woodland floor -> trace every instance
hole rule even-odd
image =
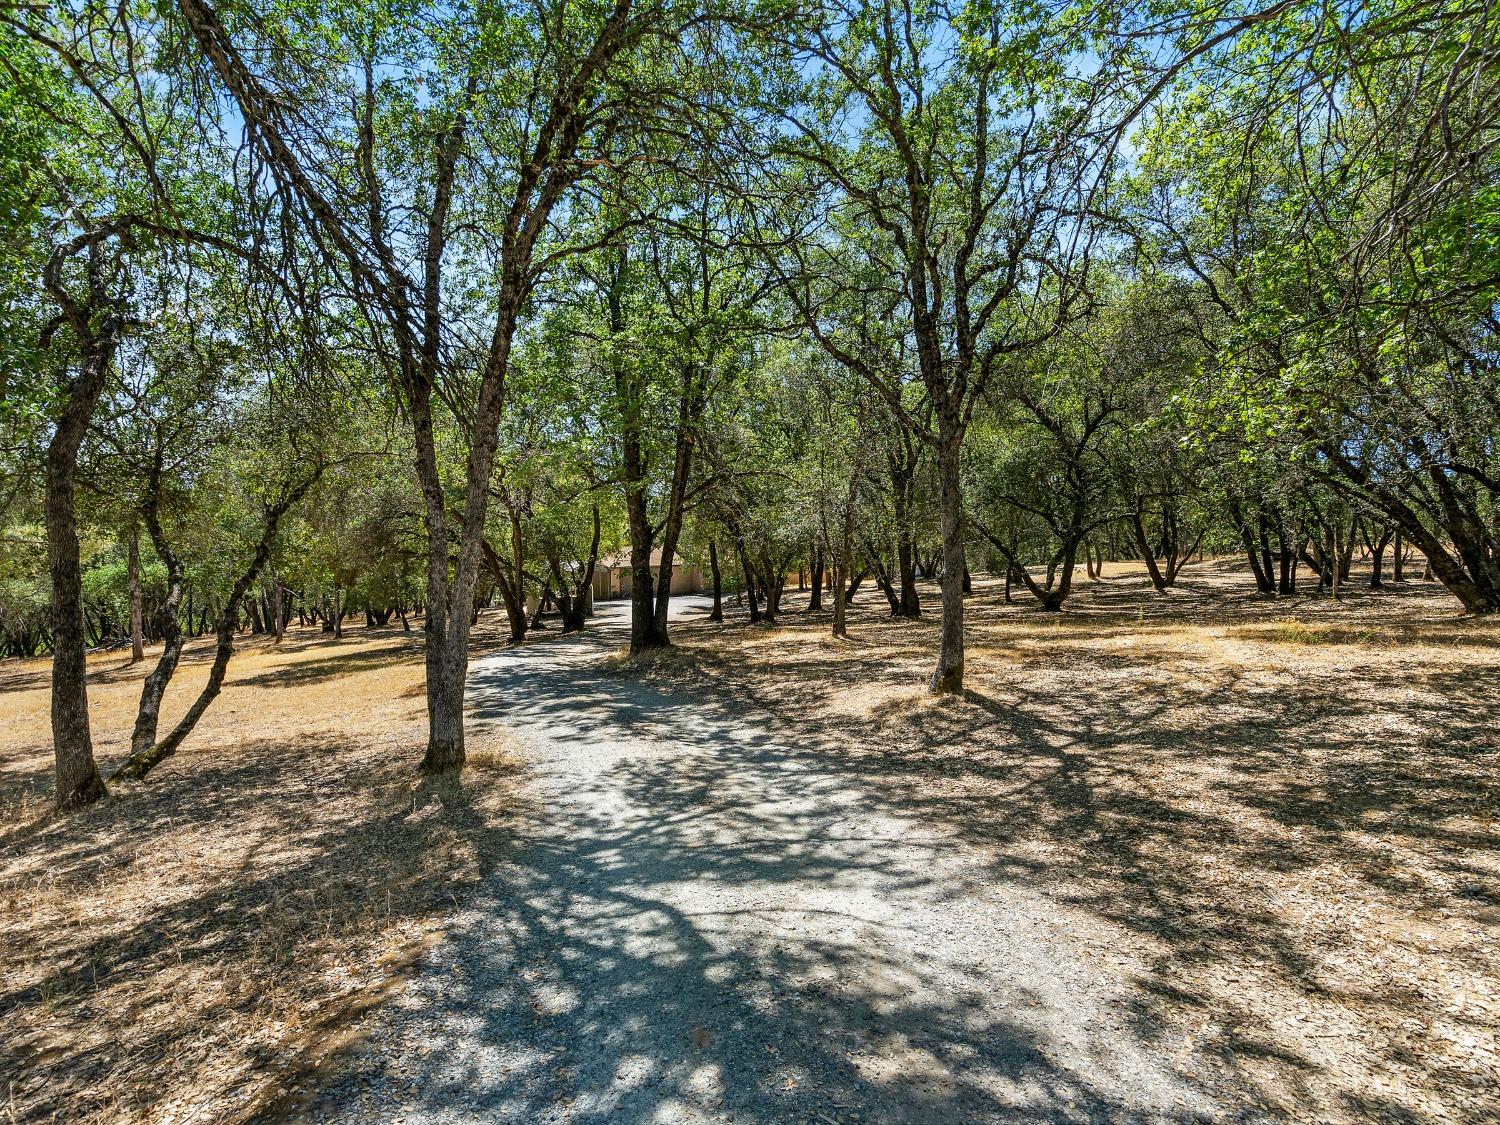
[[[141,784],[118,784],[103,804],[63,818],[51,812],[47,661],[0,662],[0,1121],[242,1121],[284,1096],[323,1055],[341,1044],[352,1016],[381,1000],[477,877],[482,840],[506,822],[512,766],[494,738],[470,744],[475,769],[459,784],[418,784],[412,764],[426,734],[420,632],[351,628],[337,643],[313,629],[291,631],[279,650],[260,638],[241,640],[226,687],[181,751]],[[90,657],[90,708],[97,757],[105,771],[125,758],[141,681],[157,653],[148,647],[146,663],[129,667],[127,650]],[[212,641],[191,641],[163,709],[162,730],[175,722],[207,678]],[[476,637],[476,654],[493,646],[504,621],[489,616]]]
[[[470,690],[476,767],[460,785],[417,785],[411,767],[423,726],[418,635],[354,630],[337,645],[309,632],[237,655],[229,687],[178,758],[94,810],[62,820],[46,811],[46,664],[0,664],[0,1069],[15,1119],[220,1121],[252,1115],[531,1120],[1500,1121],[1500,822],[1500,627],[1459,618],[1453,601],[1429,583],[1331,600],[1254,598],[1238,566],[1191,566],[1166,598],[1126,571],[1080,591],[1061,617],[1003,604],[989,581],[970,599],[968,694],[936,703],[922,694],[938,624],[887,620],[878,591],[861,592],[847,643],[827,637],[827,619],[786,615],[774,630],[682,620],[673,651],[644,663],[618,657],[619,625],[501,653],[484,627]],[[102,762],[120,759],[141,671],[113,653],[96,660],[91,699]],[[192,663],[169,699],[183,707],[207,664]]]

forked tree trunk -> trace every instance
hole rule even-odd
[[[1130,519],[1136,542],[1138,551],[1145,564],[1152,586],[1157,593],[1165,593],[1168,583],[1157,563],[1154,551],[1149,542],[1141,512],[1138,508],[1132,514]]]
[[[162,698],[178,664],[183,646],[183,633],[177,611],[184,594],[184,569],[181,561],[165,538],[157,513],[156,504],[157,488],[153,472],[152,491],[145,513],[148,530],[157,554],[167,569],[168,593],[157,613],[157,624],[163,647],[156,665],[143,683],[131,740],[131,755],[145,752],[155,743]]]
[[[175,753],[221,691],[233,651],[234,637],[238,627],[239,608],[246,593],[254,584],[269,556],[281,517],[302,498],[322,474],[325,466],[319,465],[308,477],[285,493],[278,502],[267,510],[261,536],[247,568],[236,580],[217,623],[215,655],[207,683],[184,716],[166,737],[139,750],[133,748],[130,757],[111,774],[112,779],[140,780],[159,763]],[[155,704],[159,707],[160,697],[158,693]]]
[[[749,621],[752,625],[758,623],[761,619],[758,602],[756,581],[753,572],[742,538],[736,533],[735,544],[742,570],[745,594],[748,600]]]

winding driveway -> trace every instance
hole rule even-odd
[[[1055,901],[998,877],[973,850],[848,781],[826,754],[799,746],[795,731],[771,714],[736,713],[714,700],[670,694],[601,667],[626,639],[627,605],[605,604],[589,632],[501,653],[476,663],[469,684],[475,722],[503,724],[527,762],[530,820],[401,996],[384,1008],[355,1073],[329,1092],[322,1118],[352,1121],[535,1122],[1171,1121],[1247,1119],[1206,1096],[1165,1046],[1143,1033],[1129,998],[1137,973],[1127,957],[1099,958],[1099,932],[1079,932]],[[675,615],[704,613],[703,599],[677,599]]]

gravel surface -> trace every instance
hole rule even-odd
[[[588,634],[539,643],[478,661],[469,684],[476,722],[503,725],[528,767],[527,797],[536,811],[402,994],[374,1016],[361,1052],[309,1112],[326,1121],[711,1122],[1005,1121],[1260,1121],[1268,1116],[1243,1095],[1221,1088],[1129,998],[1139,995],[1145,951],[1101,920],[999,876],[975,849],[861,790],[754,713],[731,718],[619,672],[609,658],[626,639],[626,605],[606,605]],[[678,599],[676,614],[704,613],[702,599]]]

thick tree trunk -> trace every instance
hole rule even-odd
[[[107,794],[93,758],[89,721],[86,679],[86,650],[80,555],[74,508],[74,479],[78,450],[103,384],[103,369],[94,376],[79,376],[47,451],[45,513],[51,581],[53,649],[51,696],[51,714],[56,772],[56,805],[63,809],[92,803]],[[83,386],[85,377],[95,381]]]
[[[1144,562],[1151,582],[1156,592],[1165,594],[1168,584],[1158,564],[1153,550],[1149,542],[1141,512],[1138,508],[1132,514],[1130,520],[1135,537],[1138,551]],[[1257,574],[1258,583],[1261,575]],[[1254,562],[1252,554],[1252,566]]]
[[[941,587],[942,617],[938,659],[928,687],[935,694],[962,692],[965,657],[963,616],[964,610],[963,580],[965,571],[964,518],[960,472],[960,450],[962,433],[955,420],[941,425],[938,456],[940,523],[942,542],[942,564]]]
[[[820,543],[814,549],[813,558],[811,562],[811,571],[812,579],[809,600],[804,612],[809,614],[823,611],[822,599],[825,582],[825,556],[823,548]]]
[[[84,341],[79,373],[71,383],[46,454],[44,515],[47,535],[51,590],[51,618],[53,638],[51,714],[56,772],[55,802],[60,809],[90,804],[107,794],[93,757],[89,720],[86,680],[86,647],[80,552],[76,523],[74,489],[78,453],[102,391],[117,339],[117,328],[107,328],[100,338]]]

